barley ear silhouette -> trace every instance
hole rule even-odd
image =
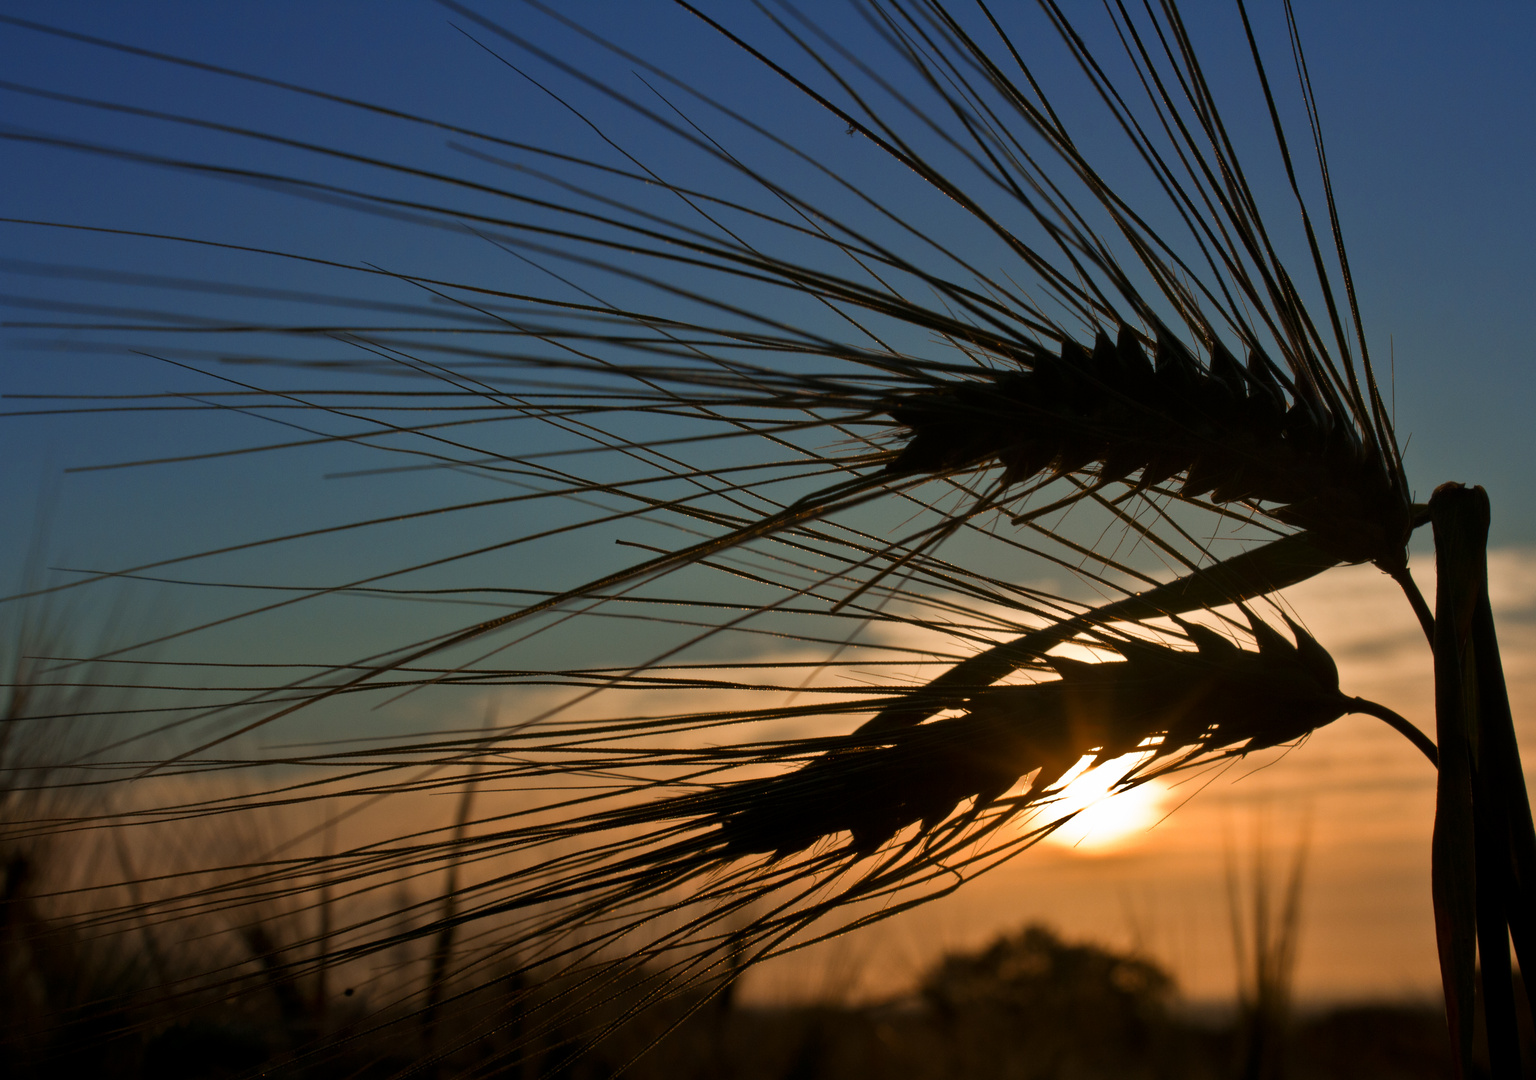
[[[756,964],[873,924],[949,893],[1064,827],[1073,770],[1106,769],[1114,794],[1296,743],[1347,715],[1387,722],[1439,770],[1431,881],[1450,1040],[1466,1077],[1479,999],[1495,1076],[1521,1069],[1510,949],[1531,972],[1536,842],[1487,593],[1487,494],[1452,483],[1419,504],[1367,343],[1296,14],[1290,4],[1185,17],[1174,2],[1097,11],[880,0],[809,12],[791,4],[493,8],[441,0],[432,14],[477,88],[466,116],[405,75],[359,92],[153,43],[0,15],[4,34],[75,63],[6,76],[0,140],[29,168],[68,159],[93,200],[56,217],[11,213],[0,226],[34,257],[8,260],[5,333],[20,355],[153,370],[153,385],[70,387],[12,410],[154,424],[142,450],[114,443],[80,471],[132,478],[190,469],[190,508],[103,565],[69,566],[3,600],[13,608],[152,583],[177,598],[165,628],[83,656],[61,649],[12,679],[15,720],[37,685],[147,685],[89,744],[48,747],[63,793],[112,793],[6,819],[10,839],[119,830],[123,874],[60,891],[57,924],[89,941],[131,932],[178,944],[120,1029],[148,1032],[235,998],[270,1020],[279,1067],[406,1075],[628,1068]],[[1349,692],[1328,652],[1277,593],[1348,564],[1390,574],[1433,647],[1436,734]],[[1410,536],[1432,526],[1438,574],[1433,610],[1407,569]],[[97,710],[67,698],[47,715],[62,727]]]

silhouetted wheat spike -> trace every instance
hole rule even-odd
[[[1389,461],[1347,424],[1336,421],[1319,402],[1281,374],[1264,354],[1254,351],[1245,367],[1218,341],[1204,367],[1167,331],[1157,334],[1155,364],[1149,361],[1138,333],[1123,325],[1114,341],[1101,331],[1091,351],[1068,339],[1057,358],[1035,356],[1026,370],[924,390],[898,398],[890,413],[907,431],[907,440],[887,469],[895,476],[1002,465],[1001,488],[1049,474],[1090,474],[1101,486],[1135,476],[1139,488],[1155,488],[1182,474],[1178,494],[1219,503],[1247,502],[1285,524],[1308,530],[1338,562],[1400,563],[1415,519]]]
[[[719,817],[728,853],[792,852],[839,833],[849,833],[854,851],[873,852],[914,823],[925,833],[951,817],[962,802],[970,801],[973,815],[1030,776],[1028,795],[1018,806],[1045,798],[1063,776],[1086,757],[1098,764],[1154,746],[1150,761],[1130,774],[1144,779],[1205,753],[1233,749],[1250,752],[1291,742],[1353,710],[1356,702],[1339,692],[1337,668],[1316,640],[1293,624],[1294,645],[1260,619],[1251,623],[1258,650],[1244,650],[1208,627],[1185,625],[1198,650],[1189,652],[1146,641],[1122,640],[1111,646],[1124,660],[1095,663],[1048,656],[1059,680],[981,690],[966,702],[964,715],[900,730],[866,746],[851,740],[789,776],[744,784],[699,799],[711,817]],[[1158,768],[1157,761],[1172,756],[1176,764]]]

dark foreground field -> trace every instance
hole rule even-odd
[[[30,915],[23,902],[4,905],[1,1077],[142,1077],[169,1080],[247,1077],[496,1077],[583,1080],[611,1077],[815,1080],[819,1078],[1242,1078],[1438,1078],[1452,1075],[1443,1014],[1438,1006],[1370,1003],[1278,1017],[1272,1011],[1198,1012],[1181,1003],[1172,979],[1152,962],[1065,940],[1033,926],[977,952],[945,956],[906,996],[874,1004],[765,1007],[742,1004],[731,991],[676,997],[651,1006],[605,1039],[592,1034],[648,997],[636,983],[595,993],[577,972],[533,986],[524,978],[481,972],[474,990],[443,994],[436,1006],[388,1005],[337,983],[295,974],[290,959],[259,931],[248,932],[230,956],[225,990],[191,989],[157,966],[152,934],[110,948]],[[1530,1017],[1522,1016],[1526,1075],[1534,1075]],[[20,881],[6,881],[14,902]]]

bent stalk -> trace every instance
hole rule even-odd
[[[1529,949],[1530,877],[1522,875],[1535,842],[1488,598],[1486,544],[1491,509],[1484,489],[1447,483],[1436,490],[1429,504],[1436,546],[1437,574],[1434,651],[1439,764],[1432,870],[1438,940],[1449,1025],[1461,1077],[1472,1069],[1474,989],[1479,956],[1490,1061],[1494,1076],[1515,1077],[1521,1070],[1510,961],[1510,932],[1516,931],[1515,946]]]

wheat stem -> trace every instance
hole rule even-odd
[[[1433,741],[1408,720],[1387,706],[1359,697],[1348,698],[1350,710],[1356,713],[1371,716],[1382,720],[1405,737],[1420,750],[1431,764],[1438,767],[1438,751]]]
[[[1428,641],[1432,648],[1435,638],[1435,624],[1434,615],[1406,564],[1389,570],[1390,576],[1403,590]]]

